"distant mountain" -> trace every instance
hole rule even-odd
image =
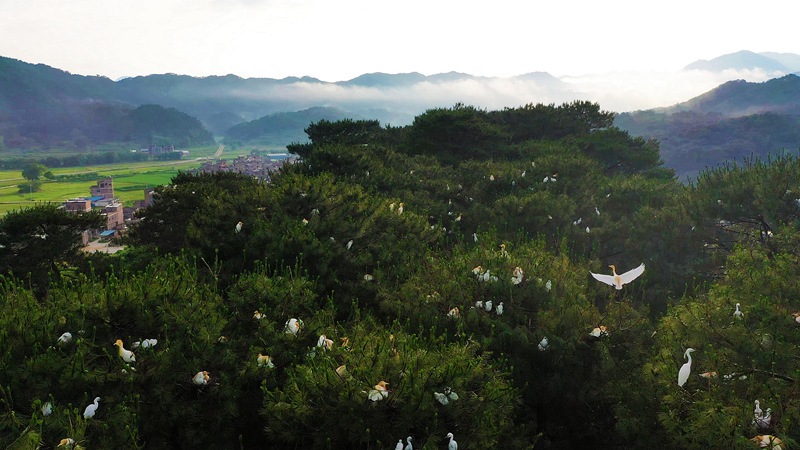
[[[768,73],[774,73],[779,72],[783,74],[789,74],[800,70],[800,55],[784,53],[756,53],[749,51],[740,51],[735,53],[723,55],[710,60],[698,60],[686,66],[683,70],[704,70],[714,72],[719,72],[730,69],[735,70],[755,70],[760,69]]]
[[[786,153],[796,153],[800,143],[800,76],[788,75],[761,83],[734,81],[726,83],[709,92],[673,107],[627,113],[617,115],[615,125],[627,130],[631,135],[659,139],[661,146],[661,155],[668,167],[675,168],[681,177],[693,177],[702,169],[715,166],[724,161],[736,160],[741,161],[746,157],[757,156],[764,158],[771,154]]]
[[[303,130],[311,123],[322,120],[335,121],[347,118],[357,120],[364,118],[337,108],[325,107],[315,107],[295,112],[286,112],[271,114],[249,122],[239,124],[232,127],[225,133],[226,139],[245,141],[258,141],[263,144],[275,146],[284,146],[293,142],[304,142],[308,139]]]

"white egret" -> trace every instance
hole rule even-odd
[[[545,287],[548,292],[552,289],[552,284],[551,280],[549,280],[545,283]]]
[[[285,327],[285,333],[288,334],[297,335],[301,330],[302,322],[295,318],[292,318],[286,322]]]
[[[607,328],[606,327],[601,325],[602,326],[596,327],[588,334],[591,336],[596,338],[600,338],[602,336],[608,336]]]
[[[395,203],[394,202],[389,205],[390,211],[394,211],[395,207]]]
[[[94,417],[97,409],[98,409],[99,405],[100,397],[96,397],[93,402],[93,403],[87,406],[83,414],[84,419],[86,419]]]
[[[448,397],[444,394],[438,392],[434,392],[434,398],[438,401],[443,405],[448,405],[449,401]]]
[[[524,275],[524,274],[523,270],[519,267],[515,267],[512,278],[511,280],[514,285],[518,285],[519,284],[523,281]]]
[[[587,233],[590,233],[590,228],[587,226],[585,229],[586,234]]]
[[[526,171],[524,171],[521,173],[521,177],[524,178],[526,175]]]
[[[473,238],[474,242],[478,243],[478,235],[475,233],[473,233]]]
[[[259,310],[255,310],[253,314],[253,318],[257,320],[261,320],[265,318],[266,318],[266,316],[258,311]]]
[[[402,203],[400,203],[397,210],[397,214],[400,215],[403,213],[404,209],[404,204]]]
[[[365,281],[371,281],[375,278],[370,274],[365,274],[363,278],[364,278]]]
[[[595,206],[595,211],[598,216],[600,215],[600,213],[599,209]]]
[[[407,440],[407,444],[404,449],[405,450],[413,450],[413,447],[411,443],[412,439],[412,437],[410,436],[408,436],[406,442]]]
[[[326,337],[326,335],[322,334],[319,338],[318,340],[317,347],[321,347],[324,349],[328,350],[332,349],[333,344],[332,340]]]
[[[458,222],[461,221],[462,217],[462,216],[461,212],[454,220],[454,221]]]
[[[475,308],[477,308],[479,309],[484,307],[484,305],[483,301],[479,300],[475,302]]]
[[[376,385],[375,385],[368,395],[369,399],[373,401],[378,401],[388,397],[388,390],[386,387],[389,383],[381,381]]]
[[[498,316],[502,315],[504,311],[504,307],[503,302],[500,302],[498,306],[496,308],[496,313]]]
[[[491,300],[487,300],[484,305],[485,309],[487,312],[491,311],[493,305]]]
[[[141,346],[143,348],[147,348],[155,346],[158,342],[157,339],[145,339],[141,341],[136,341],[131,344],[131,348],[134,349],[138,348]]]
[[[645,265],[641,264],[640,266],[622,274],[617,274],[614,264],[609,266],[612,270],[613,275],[597,274],[590,272],[595,279],[609,285],[615,286],[617,290],[621,290],[623,285],[631,282],[641,275],[645,269]]]
[[[72,334],[69,332],[65,332],[57,339],[57,343],[63,344],[67,344],[71,342],[72,340]]]
[[[490,174],[489,180],[491,181],[495,181],[495,178],[493,174],[491,176]]]
[[[202,386],[207,385],[210,379],[210,375],[209,372],[205,371],[200,371],[202,372],[198,372],[193,378],[192,381],[195,385],[200,386]]]
[[[678,378],[678,385],[682,387],[688,379],[691,371],[691,365],[692,361],[691,356],[691,352],[696,351],[691,348],[687,348],[684,355],[685,358],[688,358],[688,361],[680,368]]]
[[[582,223],[582,217],[580,218],[575,221],[573,221],[573,225],[576,226]]]
[[[446,435],[447,436],[445,437],[450,439],[448,446],[448,450],[456,450],[458,449],[458,445],[456,441],[454,440],[454,436],[452,432],[451,432]]]
[[[751,439],[751,441],[758,444],[760,448],[769,448],[773,450],[780,450],[783,448],[779,445],[782,444],[781,439],[771,435],[760,435]]]
[[[741,312],[740,309],[740,303],[736,303],[735,308],[735,312],[734,310],[733,316],[737,318],[742,318],[743,316],[742,310]]]
[[[763,412],[761,408],[760,409],[760,404],[759,400],[755,400],[754,417],[755,418],[759,418],[763,417]]]
[[[460,312],[458,307],[454,307],[447,313],[448,317],[457,318],[461,317],[460,316]]]
[[[795,317],[795,322],[799,324],[800,324],[800,313],[794,313],[791,315]]]
[[[75,444],[75,440],[71,438],[65,438],[60,441],[57,447],[67,446],[69,445],[73,445]]]
[[[275,367],[273,361],[273,359],[268,355],[263,355],[259,352],[257,359],[258,365],[259,367],[263,367],[265,366],[269,368],[273,368]]]
[[[399,439],[397,444],[395,448],[395,450],[403,450],[403,446],[402,439]]]
[[[346,248],[349,250],[352,246],[353,244],[353,240],[351,240],[346,244]]]
[[[41,409],[43,416],[51,415],[52,411],[52,403],[48,401],[41,408]]]
[[[135,362],[135,356],[133,352],[124,348],[123,343],[119,338],[114,344],[118,347],[118,351],[120,356],[124,362],[129,363]]]
[[[240,222],[238,222],[235,228],[236,232],[236,233],[240,233],[242,229],[243,224],[240,220]]]
[[[547,337],[543,337],[539,344],[538,345],[538,349],[539,351],[543,351],[547,350],[549,346],[549,342]]]

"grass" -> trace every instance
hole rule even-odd
[[[85,172],[97,172],[97,179],[82,181],[45,181],[39,192],[19,194],[16,185],[23,180],[20,171],[0,171],[0,216],[17,209],[32,206],[38,202],[49,202],[60,203],[70,198],[89,196],[91,187],[101,178],[111,176],[114,180],[115,195],[127,206],[132,206],[135,200],[144,200],[144,188],[167,184],[181,170],[187,170],[201,166],[202,161],[194,161],[195,158],[210,156],[216,152],[218,146],[204,148],[190,149],[190,159],[178,161],[154,161],[121,163],[80,167],[52,168],[53,175],[61,175]],[[230,151],[227,147],[220,158],[228,159],[251,153],[251,148],[242,147]]]

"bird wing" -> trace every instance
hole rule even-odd
[[[603,283],[614,286],[616,284],[613,276],[609,275],[592,273],[590,272],[593,277],[597,280]]]
[[[619,275],[623,285],[629,283],[638,277],[643,273],[645,269],[645,265],[641,263],[641,265],[629,271]]]

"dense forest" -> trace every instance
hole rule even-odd
[[[267,185],[237,174],[180,174],[157,190],[155,204],[143,210],[126,239],[127,249],[115,255],[81,255],[75,247],[79,232],[99,218],[70,215],[48,205],[12,212],[0,221],[0,387],[0,444],[21,450],[43,447],[86,448],[328,448],[387,449],[409,442],[417,449],[448,448],[450,432],[461,448],[770,448],[794,448],[800,434],[800,358],[800,303],[800,161],[790,157],[728,165],[701,173],[695,182],[683,186],[660,159],[658,141],[635,138],[612,125],[615,116],[589,101],[488,111],[464,105],[428,110],[407,127],[386,127],[369,120],[318,121],[305,128],[310,142],[288,147],[302,159],[282,168]],[[645,272],[618,290],[590,274],[626,273],[643,263]]]

